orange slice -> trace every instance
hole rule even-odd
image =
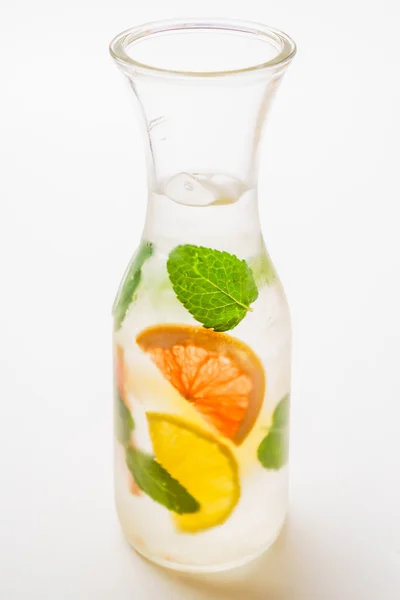
[[[265,378],[263,366],[250,347],[243,342],[226,334],[212,331],[199,326],[181,325],[156,325],[146,329],[137,336],[137,343],[144,351],[149,353],[153,361],[164,376],[178,391],[204,418],[224,436],[238,445],[244,440],[254,425],[262,405],[265,391]]]

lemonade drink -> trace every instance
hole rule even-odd
[[[111,54],[130,82],[145,127],[148,186],[148,209],[141,242],[128,267],[114,303],[115,498],[119,518],[125,537],[134,549],[155,562],[171,568],[190,571],[216,571],[243,564],[266,550],[277,537],[286,516],[291,337],[289,312],[283,289],[266,249],[259,222],[257,188],[259,152],[266,116],[279,84],[296,50],[293,41],[281,32],[258,24],[224,20],[184,19],[148,24],[124,32],[111,41]]]
[[[115,330],[116,499],[119,517],[128,540],[139,552],[162,564],[190,570],[217,569],[240,563],[262,552],[276,538],[285,518],[287,491],[287,439],[290,384],[290,320],[284,293],[258,231],[256,194],[241,183],[232,181],[231,191],[240,190],[242,195],[228,197],[215,187],[215,197],[209,205],[202,205],[203,189],[187,190],[188,175],[180,174],[181,188],[174,198],[159,193],[151,198],[144,238],[127,272],[114,306]]]

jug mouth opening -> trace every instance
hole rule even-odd
[[[133,74],[168,77],[211,78],[222,78],[259,73],[266,71],[280,71],[289,64],[296,52],[295,42],[286,34],[276,29],[261,24],[231,19],[172,19],[153,22],[131,28],[119,34],[110,43],[110,54],[124,70]]]

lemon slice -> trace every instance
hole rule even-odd
[[[178,528],[183,532],[194,533],[222,524],[229,516],[238,502],[240,495],[240,487],[237,463],[230,449],[219,442],[211,435],[175,416],[157,413],[148,413],[149,432],[153,443],[154,452],[157,460],[200,504],[200,511],[190,514],[174,515],[174,519]]]

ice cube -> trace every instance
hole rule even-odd
[[[214,189],[207,181],[201,180],[194,176],[188,173],[179,173],[168,180],[164,187],[164,192],[169,198],[178,203],[190,206],[206,206],[215,202],[218,198],[218,190]]]

